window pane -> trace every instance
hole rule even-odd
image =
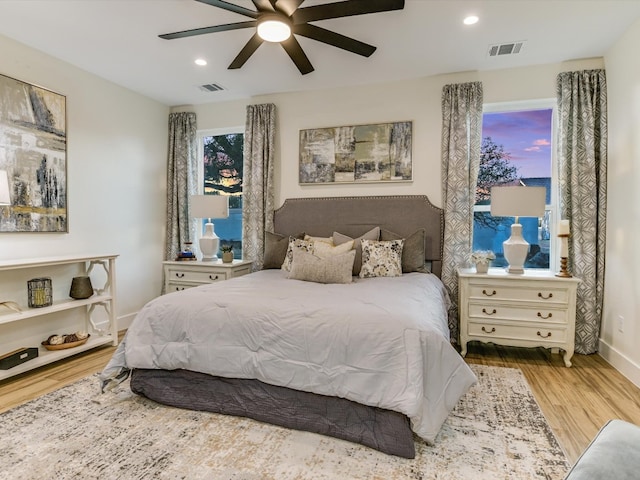
[[[525,264],[525,268],[550,268],[550,248],[549,221],[551,208],[552,162],[551,142],[552,134],[552,109],[542,109],[483,113],[483,139],[474,213],[473,250],[492,250],[497,255],[492,266],[506,266],[502,244],[510,235],[510,227],[515,218],[492,217],[489,211],[491,186],[500,185],[545,186],[547,191],[546,200],[548,210],[543,219],[529,218],[520,218],[520,222],[523,226],[523,235],[530,244],[530,250]]]
[[[242,195],[243,173],[243,134],[239,133],[203,137],[203,146],[204,194],[225,195],[229,196],[229,217],[225,219],[213,219],[214,229],[220,240],[220,245],[227,244],[233,245],[235,259],[242,258]],[[203,225],[208,220],[204,219]]]

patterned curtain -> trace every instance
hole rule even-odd
[[[606,204],[607,141],[607,99],[605,70],[590,70],[589,71],[567,72],[559,74],[557,78],[557,96],[559,116],[559,131],[558,154],[561,218],[570,220],[569,254],[568,263],[570,272],[582,281],[577,287],[576,352],[584,354],[596,353],[600,330],[604,291]]]
[[[441,166],[445,223],[444,236],[442,279],[451,296],[452,306],[449,312],[449,325],[452,341],[457,343],[459,338],[458,289],[457,267],[465,264],[468,260],[472,247],[473,209],[480,160],[482,128],[483,92],[481,82],[445,85],[442,94],[442,162]]]
[[[169,147],[167,171],[167,221],[165,251],[165,260],[174,260],[185,243],[193,239],[197,221],[189,218],[189,196],[197,192],[196,180],[197,162],[196,114],[192,112],[183,112],[169,114]]]
[[[253,260],[253,271],[260,270],[263,264],[265,236],[265,231],[273,231],[274,193],[273,181],[274,173],[274,157],[275,123],[276,108],[274,104],[248,105],[247,110],[244,144],[243,217],[243,257]]]

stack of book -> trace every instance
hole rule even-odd
[[[191,249],[191,242],[186,242],[184,250],[180,251],[177,256],[176,261],[193,261],[197,260],[196,256],[195,255]]]

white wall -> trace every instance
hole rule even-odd
[[[605,60],[607,75],[609,122],[609,130],[607,238],[605,300],[601,338],[601,355],[640,387],[640,160],[640,64],[637,60],[637,47],[640,43],[640,20],[636,22],[607,53]],[[624,318],[622,329],[619,324],[619,316]]]
[[[241,125],[245,124],[245,108],[247,104],[274,103],[277,108],[276,170],[276,204],[280,205],[286,198],[298,197],[363,195],[426,194],[435,205],[442,206],[440,183],[441,99],[442,88],[445,84],[482,80],[485,103],[555,98],[556,75],[562,71],[603,67],[602,59],[586,60],[526,68],[453,74],[368,86],[260,96],[244,101],[177,107],[174,111],[196,111],[199,130]],[[298,155],[299,133],[301,129],[398,121],[409,120],[413,122],[413,157],[414,181],[410,183],[328,185],[299,186],[298,181]]]
[[[168,107],[118,86],[0,35],[0,73],[53,90],[67,97],[67,169],[69,233],[0,233],[0,260],[64,255],[78,253],[115,253],[121,255],[117,261],[117,315],[126,323],[143,304],[161,292],[165,208]]]

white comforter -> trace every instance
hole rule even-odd
[[[447,323],[447,296],[443,285],[435,275],[413,273],[393,278],[354,279],[352,284],[320,284],[287,279],[281,270],[266,270],[230,280],[161,296],[151,301],[140,311],[112,360],[103,373],[103,379],[119,367],[155,369],[186,369],[224,377],[257,379],[267,383],[325,395],[342,397],[364,404],[402,412],[410,418],[414,432],[427,441],[432,443],[442,424],[458,400],[477,379],[450,344]]]

